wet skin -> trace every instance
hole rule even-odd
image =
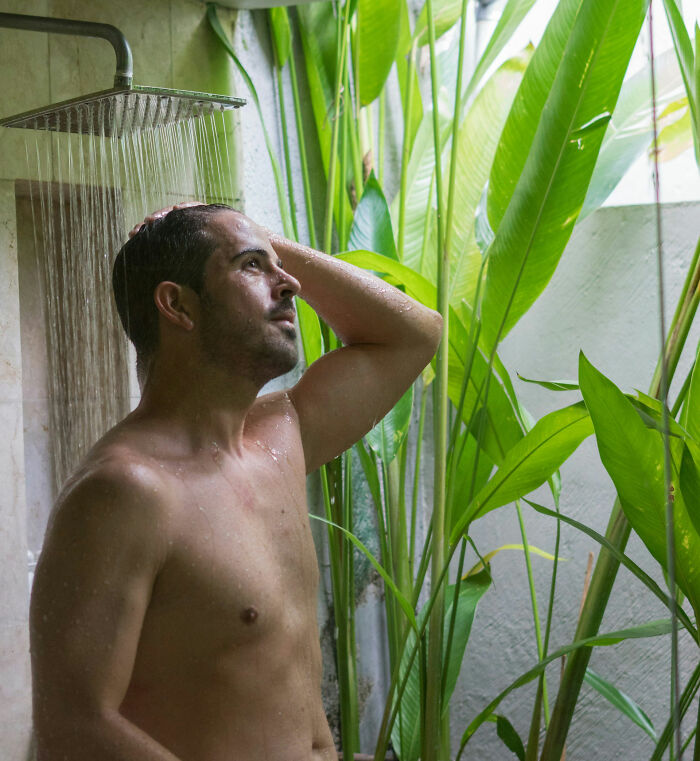
[[[320,696],[321,662],[316,614],[318,569],[307,513],[305,476],[358,439],[401,394],[433,353],[441,327],[433,312],[338,261],[274,237],[241,215],[223,211],[210,224],[218,245],[205,266],[205,297],[171,283],[160,283],[154,296],[161,317],[159,349],[138,408],[100,441],[67,485],[52,516],[34,584],[31,613],[35,722],[39,761],[98,758],[111,761],[313,761],[337,758]],[[257,397],[264,382],[289,369],[297,361],[291,299],[302,287],[302,294],[331,324],[349,346],[317,362],[290,391]]]

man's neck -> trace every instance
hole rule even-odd
[[[224,369],[188,359],[172,357],[169,361],[160,358],[154,361],[148,373],[138,410],[139,415],[166,420],[182,433],[193,450],[209,449],[213,446],[219,450],[233,454],[241,454],[245,421],[261,387],[258,383],[243,375],[237,375]]]

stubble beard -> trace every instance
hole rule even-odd
[[[252,318],[243,323],[233,324],[211,300],[205,292],[201,301],[202,307],[201,344],[204,357],[207,362],[234,375],[245,375],[255,380],[261,387],[267,382],[292,370],[298,363],[298,351],[296,341],[296,331],[292,328],[267,321],[256,324]]]

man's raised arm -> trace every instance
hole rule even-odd
[[[430,360],[437,348],[442,330],[442,319],[438,313],[422,305],[370,273],[337,259],[292,242],[274,234],[270,240],[285,269],[302,283],[300,295],[331,327],[344,343],[342,348],[324,356],[310,367],[289,394],[298,413],[308,472],[312,471],[353,444],[390,410]]]

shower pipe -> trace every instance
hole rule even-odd
[[[127,40],[120,30],[109,24],[76,20],[7,13],[2,12],[0,16],[0,27],[42,32],[81,36],[105,39],[111,44],[116,56],[116,69],[114,81],[114,88],[131,87],[133,78],[133,62],[131,50]]]

